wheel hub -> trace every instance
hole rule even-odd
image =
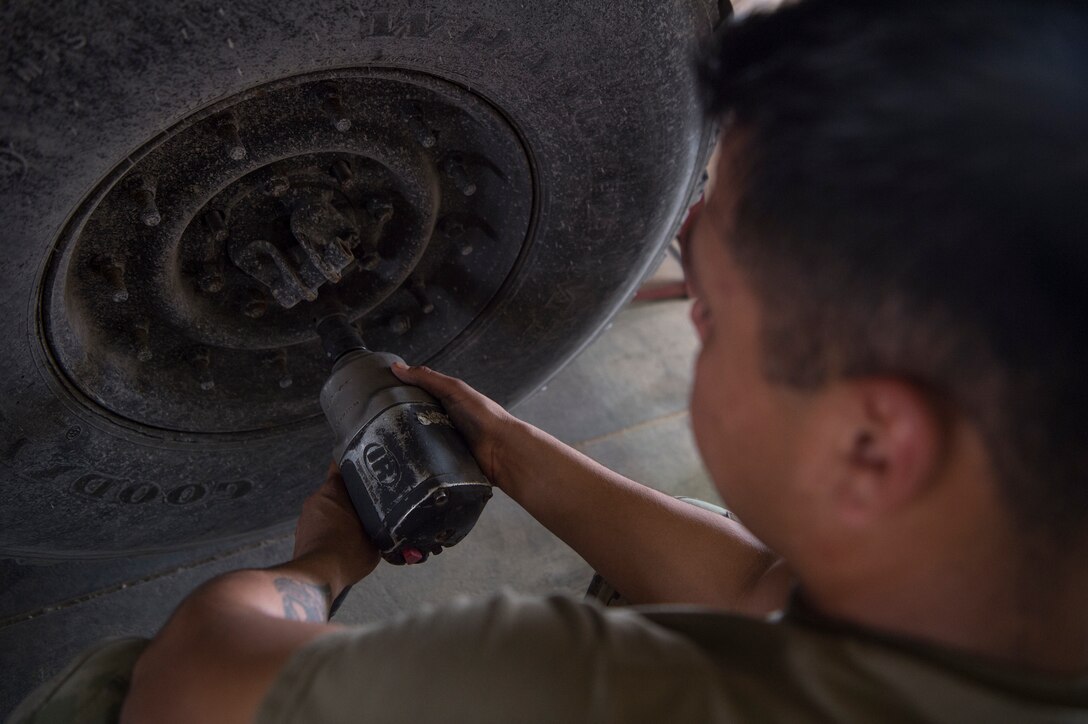
[[[530,164],[513,127],[486,102],[465,89],[421,73],[363,69],[297,77],[262,86],[194,114],[144,146],[98,186],[60,236],[42,281],[39,310],[42,339],[56,374],[87,408],[127,424],[183,433],[236,433],[290,425],[318,415],[317,394],[328,368],[313,328],[317,319],[333,311],[347,314],[372,347],[391,350],[415,362],[431,358],[467,327],[495,296],[525,246],[533,203]]]

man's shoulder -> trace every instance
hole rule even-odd
[[[631,720],[708,721],[719,719],[715,666],[706,653],[684,636],[652,622],[634,610],[613,610],[565,596],[531,597],[503,594],[483,599],[461,601],[404,615],[384,623],[343,630],[320,638],[295,654],[263,703],[258,722],[286,722],[316,708],[328,722],[349,721],[358,711],[372,711],[378,720],[563,721]]]
[[[482,721],[525,721],[666,720],[670,721],[817,720],[945,721],[982,720],[1013,716],[1022,721],[1042,720],[1058,711],[1088,711],[1088,695],[1063,690],[1062,696],[982,675],[976,667],[876,638],[789,621],[766,621],[694,608],[608,609],[565,596],[531,597],[504,594],[422,610],[385,623],[336,632],[311,643],[291,660],[263,706],[260,722],[286,721],[317,706],[327,721],[348,721],[361,710],[376,712],[380,721],[431,718]]]

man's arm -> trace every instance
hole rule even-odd
[[[440,399],[453,417],[490,480],[581,555],[632,603],[692,603],[716,606],[742,613],[760,615],[783,607],[792,584],[791,572],[739,523],[688,504],[623,477],[536,428],[517,419],[461,381],[424,368],[393,368],[403,381],[423,387]]]
[[[214,579],[198,589],[183,602],[139,660],[122,715],[122,722],[251,722],[267,690],[292,654],[313,639],[338,627],[326,623],[330,605],[338,594],[373,570],[379,559],[376,548],[367,540],[351,506],[342,480],[333,466],[324,485],[306,501],[296,534],[294,560],[269,569],[236,571]]]

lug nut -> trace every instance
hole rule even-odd
[[[225,284],[222,273],[214,262],[207,262],[203,267],[198,277],[198,285],[202,292],[209,293],[217,293],[221,291]]]
[[[450,239],[455,241],[464,237],[466,228],[463,222],[458,219],[448,216],[442,218],[438,223],[438,230],[445,236]],[[462,256],[468,256],[475,250],[470,242],[464,242],[459,245],[459,251]]]
[[[398,336],[407,333],[411,327],[411,320],[405,315],[395,315],[390,321],[389,327],[392,332]]]
[[[229,158],[235,161],[240,161],[246,158],[247,154],[247,150],[240,139],[238,125],[233,117],[227,117],[221,121],[217,129],[217,133],[224,143],[224,148]]]
[[[250,296],[243,305],[243,313],[248,317],[254,319],[262,317],[268,309],[269,303],[266,297],[259,292],[253,291]]]
[[[293,379],[287,367],[287,355],[285,350],[280,350],[277,356],[277,363],[279,374],[279,378],[278,383],[281,389],[285,389],[289,387],[293,384]]]
[[[101,262],[101,271],[106,281],[110,288],[110,297],[113,302],[118,303],[122,303],[128,300],[129,295],[124,278],[124,265],[119,261],[115,259],[106,259]]]
[[[459,159],[452,157],[447,159],[443,166],[443,170],[453,183],[456,188],[465,196],[472,196],[477,190],[476,184],[469,179],[463,164]]]
[[[293,384],[293,379],[287,367],[287,355],[286,350],[280,349],[265,359],[266,363],[275,365],[278,376],[278,384],[280,388],[285,389],[289,387]]]
[[[468,227],[478,230],[491,239],[497,240],[497,236],[493,228],[484,220],[477,216],[469,214],[460,217],[446,216],[439,220],[437,227],[438,231],[448,238],[456,242],[465,236]],[[470,241],[461,241],[458,246],[461,256],[467,256],[473,253],[474,247]]]
[[[219,210],[213,209],[204,214],[204,220],[209,232],[204,251],[204,262],[197,278],[198,287],[205,293],[217,293],[222,290],[225,284],[219,260],[220,252],[220,245],[224,243],[229,236],[229,230],[226,225],[225,217]]]
[[[343,187],[349,186],[352,182],[354,177],[350,165],[344,159],[339,159],[332,164],[331,173]]]
[[[425,148],[433,148],[436,144],[436,135],[419,118],[412,115],[408,120],[408,126],[412,135],[419,144]]]
[[[322,109],[331,121],[334,128],[339,132],[343,133],[349,131],[352,125],[351,121],[346,115],[338,95],[334,93],[328,95],[322,105]]]
[[[152,188],[145,186],[138,189],[134,192],[134,199],[138,207],[137,214],[139,221],[146,226],[151,227],[155,227],[161,223],[161,215],[156,206],[155,193]]]
[[[136,357],[139,362],[145,363],[151,360],[153,356],[149,341],[149,334],[150,322],[145,319],[138,322],[134,325],[136,336]]]
[[[193,352],[192,361],[194,368],[194,372],[200,387],[203,391],[208,391],[214,388],[215,384],[211,374],[209,352],[203,348]]]
[[[341,236],[336,237],[335,242],[346,256],[352,256],[354,247],[360,242],[358,236],[355,232],[351,231]]]
[[[286,194],[290,187],[289,181],[286,177],[278,176],[274,176],[267,181],[265,185],[265,190],[267,194],[276,198],[280,198]]]
[[[368,215],[376,221],[379,225],[383,225],[393,218],[394,213],[394,209],[391,203],[378,197],[371,196],[366,201],[366,208]]]
[[[363,253],[359,259],[359,264],[361,268],[367,271],[372,271],[380,265],[382,258],[380,254],[375,250],[371,249]]]
[[[217,243],[222,243],[228,238],[229,234],[223,214],[218,210],[214,209],[205,214],[204,219],[210,233],[210,239]]]
[[[442,218],[438,224],[439,229],[443,235],[454,240],[464,235],[465,231],[465,227],[463,223],[455,218],[446,216]]]
[[[421,307],[422,314],[429,314],[433,312],[435,308],[426,291],[426,287],[422,279],[417,278],[412,280],[409,286],[409,290]]]

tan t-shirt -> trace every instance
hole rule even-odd
[[[1088,676],[1062,681],[1010,671],[952,653],[833,628],[791,616],[772,622],[697,610],[610,609],[564,597],[535,598],[501,595],[486,600],[461,602],[400,617],[390,622],[331,633],[309,644],[291,658],[263,702],[257,719],[260,724],[295,722],[751,722],[1088,722]]]

